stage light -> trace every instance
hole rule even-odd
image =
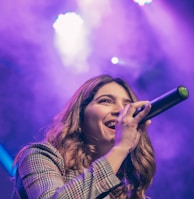
[[[1,153],[0,158],[0,162],[7,171],[9,174],[9,175],[14,176],[15,176],[16,167],[12,167],[13,163],[13,161],[9,154],[8,153],[2,145],[0,145],[0,155]]]
[[[117,57],[112,57],[111,59],[111,63],[114,64],[118,64],[119,62],[119,58]]]
[[[74,12],[70,12],[63,14],[59,14],[53,25],[54,28],[57,33],[64,34],[68,36],[72,36],[72,34],[76,34],[76,32],[80,27],[83,23],[83,21],[81,17],[77,14]]]
[[[56,33],[56,40],[58,48],[65,54],[70,56],[76,52],[78,41],[80,34],[81,29],[83,22],[83,21],[79,15],[73,12],[69,12],[65,14],[59,14],[57,18],[53,25],[54,28]]]
[[[140,6],[144,6],[145,4],[149,4],[153,1],[151,0],[134,0],[134,2],[139,4]]]
[[[87,39],[86,38],[87,34],[87,30],[83,20],[81,16],[78,14],[74,12],[68,12],[64,14],[59,14],[57,18],[53,24],[53,27],[55,31],[55,45],[57,49],[58,50],[65,67],[69,67],[69,66],[73,67],[77,69],[76,72],[81,72],[86,70],[85,60],[87,59],[88,53]]]

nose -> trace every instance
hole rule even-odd
[[[114,116],[118,116],[120,113],[120,112],[124,107],[124,105],[122,104],[115,104],[112,110],[111,114]]]

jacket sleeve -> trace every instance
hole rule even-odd
[[[82,174],[72,179],[66,183],[64,181],[65,178],[64,173],[64,166],[63,159],[60,155],[58,151],[44,145],[36,145],[26,149],[19,161],[18,168],[18,176],[16,182],[19,178],[21,182],[16,184],[22,185],[22,190],[25,190],[26,194],[29,199],[41,199],[45,198],[56,199],[80,199],[92,199],[97,197],[104,192],[108,192],[107,191],[120,183],[120,181],[113,172],[111,167],[108,161],[103,157],[93,162],[89,169],[84,169]]]

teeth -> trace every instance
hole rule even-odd
[[[115,129],[115,122],[112,121],[112,122],[107,123],[107,126],[110,128]]]

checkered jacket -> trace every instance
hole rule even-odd
[[[14,183],[14,189],[12,199],[69,199],[81,199],[110,198],[110,195],[103,196],[101,195],[120,183],[120,181],[113,172],[111,167],[107,160],[103,157],[93,162],[89,169],[84,169],[83,174],[79,175],[76,171],[70,171],[65,175],[64,162],[63,158],[58,150],[48,143],[36,143],[28,146],[24,152],[18,163],[18,167]]]

